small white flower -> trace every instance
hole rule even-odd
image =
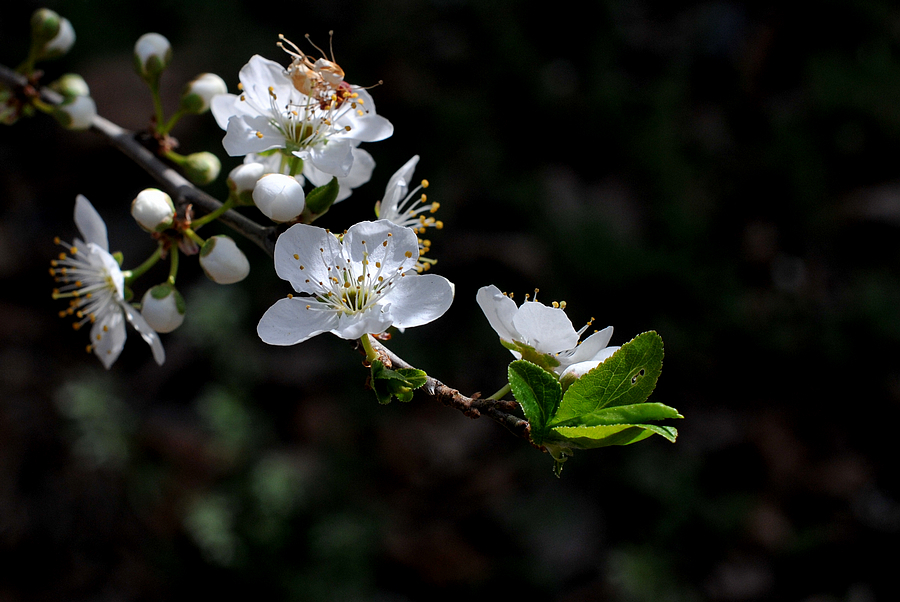
[[[433,214],[439,209],[439,202],[428,202],[425,193],[417,194],[429,185],[428,180],[422,180],[418,186],[410,192],[409,183],[420,156],[415,155],[391,177],[386,188],[384,199],[376,204],[376,213],[379,218],[388,220],[396,224],[411,228],[419,235],[420,260],[416,270],[420,271],[427,270],[436,261],[420,256],[430,251],[430,241],[421,237],[429,227],[443,229],[443,222],[424,214]]]
[[[147,188],[140,192],[132,202],[131,213],[141,228],[149,232],[158,232],[172,227],[176,212],[173,201],[167,193],[155,188]]]
[[[326,100],[304,94],[295,88],[284,66],[255,54],[240,71],[241,95],[224,94],[215,96],[211,102],[211,110],[219,126],[226,131],[223,146],[230,156],[238,156],[280,148],[312,164],[326,174],[342,177],[348,176],[354,159],[352,149],[361,142],[370,142],[384,139],[392,135],[393,127],[386,119],[376,114],[371,96],[364,89],[356,89],[344,83],[332,90],[332,96]]]
[[[173,285],[164,282],[151,288],[143,296],[141,306],[141,314],[152,328],[158,333],[167,333],[176,329],[183,323],[185,315],[185,305],[183,297]]]
[[[73,324],[76,330],[87,323],[92,324],[88,349],[94,352],[106,368],[110,368],[122,351],[126,339],[125,320],[127,320],[150,346],[155,360],[160,365],[164,362],[165,354],[158,335],[135,308],[124,300],[124,276],[115,258],[109,253],[107,230],[102,218],[84,196],[79,195],[76,200],[74,216],[76,225],[84,240],[76,238],[74,244],[57,242],[67,248],[67,253],[61,253],[59,258],[51,263],[51,273],[60,285],[53,293],[54,299],[69,299],[69,309],[60,312],[60,316],[73,315],[79,320]]]
[[[199,75],[188,83],[183,90],[180,103],[183,110],[195,114],[201,114],[208,110],[213,97],[219,94],[227,94],[227,86],[223,79],[217,75],[212,73],[204,73]]]
[[[272,220],[279,223],[291,221],[300,216],[305,207],[305,196],[302,185],[293,177],[286,175],[274,173],[265,175],[257,181],[252,196],[254,203],[261,212]]]
[[[207,277],[219,284],[231,284],[241,281],[249,274],[250,268],[248,259],[231,238],[225,235],[218,235],[208,238],[200,251],[199,262]]]
[[[264,314],[258,326],[258,334],[264,342],[275,345],[293,345],[324,332],[330,332],[343,339],[355,339],[367,334],[378,334],[390,327],[406,328],[425,324],[441,316],[449,307],[453,299],[452,285],[447,279],[436,275],[418,275],[412,271],[418,258],[418,248],[415,235],[411,230],[383,220],[372,222],[361,222],[348,229],[341,242],[333,233],[311,225],[295,224],[279,237],[275,250],[275,265],[278,276],[290,282],[295,291],[304,296],[292,296],[278,301]]]
[[[560,375],[568,366],[581,362],[608,357],[609,351],[607,345],[613,333],[611,326],[594,333],[579,344],[579,339],[589,326],[590,322],[577,332],[561,306],[551,307],[535,301],[526,300],[520,307],[494,285],[480,288],[475,298],[489,322],[504,344],[517,359],[523,358],[540,364]]]

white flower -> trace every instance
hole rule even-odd
[[[480,288],[475,298],[492,327],[515,357],[535,362],[560,374],[569,366],[580,362],[603,359],[611,353],[607,345],[613,333],[612,326],[596,332],[579,344],[579,339],[590,324],[590,322],[577,332],[561,307],[551,307],[535,301],[526,300],[520,307],[494,285]]]
[[[227,132],[222,143],[229,155],[238,156],[274,149],[282,149],[306,161],[325,173],[340,177],[349,175],[353,160],[352,149],[361,142],[370,142],[384,139],[392,135],[393,127],[386,119],[376,114],[371,96],[364,89],[355,89],[344,83],[332,90],[332,96],[326,100],[305,95],[295,88],[284,66],[255,54],[240,72],[242,95],[223,94],[212,97],[211,110],[219,126]]]
[[[337,176],[339,191],[334,203],[342,201],[349,197],[354,189],[369,181],[375,166],[375,162],[372,156],[366,151],[357,147],[352,147],[351,152],[353,160],[349,173],[345,176]],[[254,164],[261,164],[264,174],[275,173],[290,175],[290,159],[293,155],[286,156],[280,152],[275,152],[271,154],[260,154],[252,153],[245,156],[243,165]],[[328,184],[334,176],[315,167],[311,161],[304,161],[302,172],[294,176],[302,185],[307,180],[316,187]]]
[[[272,220],[279,223],[291,221],[300,216],[305,207],[305,196],[302,185],[292,176],[274,173],[265,175],[257,181],[252,193],[253,202],[261,212]]]
[[[76,198],[74,217],[76,225],[84,240],[76,238],[74,244],[58,242],[66,247],[68,252],[60,254],[59,259],[51,262],[51,274],[61,286],[53,291],[53,299],[70,298],[70,307],[59,315],[74,315],[78,320],[74,325],[76,330],[87,323],[92,323],[89,349],[93,351],[108,370],[123,350],[126,335],[124,323],[126,319],[150,346],[156,362],[161,365],[165,358],[164,350],[157,334],[136,309],[124,300],[124,276],[115,258],[109,253],[106,224],[84,195]]]
[[[295,224],[278,238],[275,250],[275,265],[278,276],[290,282],[295,291],[303,295],[279,300],[264,314],[258,326],[259,337],[266,343],[277,345],[293,345],[324,332],[330,332],[343,339],[355,339],[367,334],[381,333],[391,326],[406,328],[428,323],[442,315],[449,307],[453,299],[452,285],[447,279],[436,275],[418,275],[412,272],[418,258],[416,236],[411,230],[383,220],[355,224],[343,236],[342,241],[326,230],[306,224]]]
[[[237,246],[233,239],[225,235],[216,235],[207,239],[200,251],[199,262],[207,277],[219,284],[231,284],[241,281],[249,274],[250,266],[248,259]]]
[[[429,186],[428,180],[422,180],[418,186],[410,192],[409,183],[420,156],[415,155],[391,177],[386,188],[384,199],[376,204],[376,214],[381,219],[386,219],[396,224],[411,228],[419,235],[423,235],[428,227],[443,228],[443,223],[433,217],[424,215],[428,213],[433,214],[439,209],[439,202],[428,202],[425,194],[416,195],[423,189]],[[419,272],[427,269],[436,261],[421,257],[417,268]],[[420,256],[430,251],[430,240],[419,238]]]

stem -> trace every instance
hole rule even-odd
[[[154,253],[136,268],[123,272],[125,279],[125,283],[129,284],[142,275],[157,263],[161,257],[162,245],[158,245]]]
[[[167,282],[174,286],[179,264],[179,257],[180,253],[177,247],[173,246],[170,253],[170,270]]]
[[[374,361],[379,359],[378,353],[374,349],[370,338],[368,334],[364,334],[360,339],[361,344],[366,352],[367,361],[370,363]]]
[[[295,155],[290,158],[290,168],[289,175],[294,176],[302,171],[303,167],[303,160]]]
[[[154,82],[147,82],[150,89],[155,112],[156,124],[156,131],[159,133],[166,133],[160,130],[164,127],[164,114],[159,89],[158,80]]]
[[[184,114],[184,110],[178,109],[164,126],[157,128],[158,133],[163,134],[163,135],[168,134],[177,123]]]
[[[193,230],[196,230],[219,217],[226,212],[235,206],[236,202],[234,197],[229,197],[222,206],[207,214],[193,220],[191,224]]]
[[[194,230],[190,228],[186,228],[182,230],[182,233],[193,241],[201,247],[205,244],[205,240],[194,232]]]
[[[495,393],[486,399],[493,400],[499,400],[511,391],[511,387],[510,384],[507,384]]]

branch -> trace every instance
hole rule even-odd
[[[467,416],[474,419],[484,415],[503,425],[514,434],[519,437],[530,440],[530,425],[528,421],[509,413],[518,407],[518,403],[511,401],[495,400],[479,398],[478,394],[470,398],[463,395],[457,390],[450,387],[435,378],[428,376],[425,384],[419,390],[446,406],[454,408],[462,412]],[[386,347],[378,341],[373,339],[372,344],[386,368],[415,368]]]
[[[223,205],[220,201],[198,189],[185,178],[139,142],[134,132],[126,130],[98,115],[93,119],[91,130],[101,135],[114,147],[141,167],[181,206],[191,204],[207,212],[212,212]],[[470,418],[477,418],[484,415],[501,424],[518,437],[530,440],[530,423],[510,413],[519,406],[514,402],[483,399],[476,395],[471,398],[429,376],[426,383],[420,390],[442,404],[460,411]],[[269,255],[273,255],[278,233],[275,226],[265,227],[230,209],[217,219],[259,246]],[[43,102],[55,105],[63,103],[63,96],[45,87],[35,88],[27,78],[5,66],[0,65],[0,82],[25,95],[38,96]],[[373,344],[386,367],[415,368],[377,341],[373,339]]]

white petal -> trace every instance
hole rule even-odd
[[[210,102],[210,109],[217,123],[221,129],[225,130],[227,129],[229,118],[235,115],[243,114],[243,111],[239,111],[238,107],[242,104],[238,96],[233,94],[221,94],[213,97]]]
[[[340,177],[344,177],[349,174],[353,162],[352,145],[346,141],[332,139],[323,144],[319,144],[312,148],[308,152],[309,160],[320,170],[328,174]]]
[[[163,365],[165,358],[165,353],[161,341],[157,332],[153,330],[140,313],[132,306],[129,303],[121,302],[122,308],[127,319],[146,343],[150,345],[154,359],[158,365]]]
[[[513,320],[516,330],[524,337],[524,342],[530,345],[540,352],[545,353],[554,353],[572,348],[577,344],[579,337],[566,314],[562,309],[550,307],[537,302],[526,301],[518,310]]]
[[[273,87],[273,91],[280,96],[285,94],[287,88],[293,88],[290,79],[285,73],[285,69],[281,64],[255,54],[240,71],[239,76],[242,87],[243,93],[248,95],[254,103],[261,107],[269,107],[269,86]],[[279,103],[283,106],[288,102],[289,98],[279,99]]]
[[[349,174],[345,177],[338,177],[339,191],[335,204],[349,197],[354,189],[369,181],[375,166],[375,162],[371,155],[365,150],[354,147],[352,148],[353,162]],[[321,186],[330,182],[333,176],[320,170],[310,161],[304,161],[303,175],[315,186]]]
[[[602,330],[594,333],[587,338],[574,348],[566,357],[560,356],[560,361],[567,365],[598,359],[596,356],[607,347],[613,333],[613,327],[610,326]]]
[[[445,313],[453,301],[453,291],[451,283],[444,277],[432,274],[412,275],[403,277],[385,297],[386,301],[390,302],[390,309],[394,325],[401,328],[415,327],[433,321]]]
[[[275,128],[265,116],[232,116],[228,121],[226,134],[223,140],[223,147],[230,156],[241,156],[250,153],[257,153],[276,148],[283,148],[285,144],[285,139],[282,133]]]
[[[91,343],[94,352],[103,364],[105,368],[109,369],[119,356],[124,348],[126,337],[124,316],[122,312],[114,308],[106,312],[96,320],[91,329]]]
[[[373,222],[369,221],[360,222],[349,228],[343,239],[344,254],[359,265],[365,257],[364,253],[368,252],[368,260],[372,263],[381,262],[384,270],[405,272],[414,268],[418,260],[418,239],[412,229],[397,225],[387,220],[382,219]],[[382,244],[387,241],[387,245]]]
[[[106,252],[109,250],[107,228],[103,219],[88,200],[85,196],[79,194],[76,198],[74,217],[75,223],[85,242],[92,243],[96,245]]]
[[[357,109],[352,109],[336,121],[338,126],[349,126],[351,130],[337,134],[342,138],[355,140],[363,142],[372,142],[382,140],[391,136],[393,132],[393,125],[385,118],[375,113],[374,101],[369,93],[361,88],[356,90],[363,103],[357,105]],[[357,110],[363,111],[363,115],[358,115]]]
[[[501,339],[508,341],[521,340],[521,336],[513,324],[513,319],[518,309],[514,301],[505,295],[494,285],[490,285],[480,288],[476,295],[476,300],[492,327]]]
[[[267,310],[259,322],[257,330],[260,339],[269,344],[276,345],[291,345],[299,343],[321,333],[326,332],[337,326],[338,320],[336,312],[317,309],[306,309],[315,302],[308,299],[296,298],[284,298],[279,300]]]
[[[390,311],[383,308],[377,307],[372,310],[356,314],[340,314],[338,325],[331,330],[332,333],[341,338],[351,340],[359,338],[366,334],[376,334],[381,333],[391,326],[392,320]]]
[[[321,228],[305,224],[295,224],[283,233],[276,242],[274,255],[276,272],[279,277],[290,282],[295,291],[313,294],[322,292],[323,287],[319,282],[327,282],[330,276],[328,268],[335,265],[341,255],[341,245],[334,235]]]

